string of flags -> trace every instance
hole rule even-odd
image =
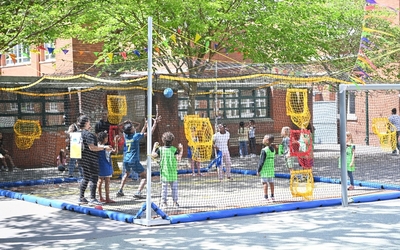
[[[358,83],[365,84],[364,80],[372,77],[366,73],[366,68],[376,71],[378,68],[366,54],[365,51],[371,51],[374,49],[379,49],[376,44],[372,42],[369,36],[373,36],[374,33],[379,33],[379,34],[393,37],[394,35],[390,33],[374,29],[368,28],[364,26],[362,29],[362,33],[361,38],[358,55],[357,57],[356,64],[353,70],[353,74],[350,78],[352,82],[356,84]],[[375,0],[366,0],[365,11],[369,12],[377,9],[376,6],[378,5],[392,10],[398,13],[400,11],[388,6],[377,3]],[[381,36],[380,39],[387,43],[391,43],[388,40]],[[365,19],[372,17],[369,15],[365,15]]]

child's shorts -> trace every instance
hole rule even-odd
[[[274,178],[272,177],[264,177],[266,178],[262,177],[261,180],[261,182],[262,184],[267,183],[273,183],[274,182]]]
[[[144,168],[140,162],[140,161],[137,160],[137,161],[131,163],[125,162],[123,164],[123,168],[124,168],[126,172],[130,172],[133,171],[139,174],[143,172],[144,172]]]

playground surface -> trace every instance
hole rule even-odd
[[[337,206],[237,217],[207,221],[149,227],[133,224],[125,223],[43,206],[28,202],[0,197],[0,249],[130,249],[284,249],[386,249],[398,249],[400,242],[400,199],[375,202],[351,204],[347,207]]]

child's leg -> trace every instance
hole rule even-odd
[[[138,188],[138,192],[141,192],[143,189],[146,183],[146,171],[142,171],[144,172],[140,173],[140,175],[139,175],[141,180],[140,181],[139,187]]]
[[[10,168],[11,172],[12,170],[15,166],[15,165],[11,156],[7,154],[7,155],[4,156],[9,160],[11,166],[11,170]]]
[[[226,172],[227,178],[231,178],[231,158],[229,153],[228,151],[225,155],[224,153],[224,163],[226,167]]]
[[[106,177],[105,180],[105,192],[106,202],[114,202],[114,201],[110,199],[110,194],[109,196],[110,190],[110,177]]]
[[[197,171],[198,175],[201,175],[201,163],[199,161],[195,161],[195,165],[197,166]]]
[[[179,182],[175,181],[170,183],[171,187],[172,197],[174,202],[177,202],[178,198],[178,183]]]
[[[161,199],[162,203],[166,203],[167,201],[168,186],[168,182],[164,181],[162,182],[162,186]]]
[[[195,161],[193,159],[189,159],[191,165],[192,175],[195,175]]]
[[[271,192],[271,197],[274,197],[274,182],[269,182],[269,184]]]
[[[102,187],[103,179],[105,178],[100,177],[97,184],[97,188],[99,196],[100,201],[102,202],[104,200],[102,194]]]
[[[120,191],[122,192],[127,179],[129,177],[130,171],[125,171],[125,173],[122,178],[119,191]]]
[[[267,182],[263,182],[263,184],[264,198],[267,199],[268,197],[268,183]]]
[[[350,181],[350,185],[353,186],[354,186],[354,180],[352,171],[347,171]]]

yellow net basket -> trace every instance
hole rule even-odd
[[[287,89],[286,96],[286,112],[288,116],[290,116],[293,123],[300,128],[306,128],[308,125],[310,121],[311,115],[308,106],[308,94],[307,89]]]
[[[40,138],[42,131],[39,121],[33,120],[24,120],[18,119],[14,125],[13,130],[14,128],[15,140],[16,144],[19,149],[29,149],[33,144],[34,140]]]
[[[192,153],[192,159],[196,161],[202,162],[210,160],[212,155],[212,149],[213,141],[212,143],[213,134],[213,130],[209,118],[201,118],[197,115],[186,115],[184,118],[184,124],[185,136],[188,141],[188,146],[191,147]]]
[[[391,151],[395,149],[397,140],[396,139],[396,127],[391,123],[390,123],[388,118],[384,117],[380,117],[376,118],[372,118],[372,129],[373,133],[377,135],[379,139],[381,148],[388,151]]]
[[[307,200],[312,200],[313,196],[314,185],[314,181],[312,171],[311,169],[304,169],[302,170],[293,170],[291,173],[290,186],[290,190],[292,194],[293,197],[302,197]]]
[[[127,115],[127,109],[126,96],[114,95],[108,95],[107,98],[108,119],[108,121],[112,124],[119,124],[122,120],[123,116]]]

